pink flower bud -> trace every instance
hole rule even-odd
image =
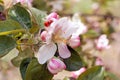
[[[43,31],[40,36],[40,37],[42,41],[46,41],[47,31]]]
[[[103,66],[104,65],[101,59],[100,58],[96,58],[95,65],[99,65]]]
[[[75,48],[79,46],[80,46],[80,37],[75,35],[72,35],[69,41],[69,46],[73,47],[71,48]]]
[[[86,69],[87,68],[83,67],[81,68],[77,71],[72,71],[71,74],[73,78],[77,79],[79,75],[86,71]]]
[[[59,16],[57,13],[53,12],[46,17],[46,22],[45,20],[44,24],[46,27],[50,26],[50,24],[54,21],[58,20]]]
[[[48,69],[52,74],[56,74],[61,71],[65,69],[66,67],[66,66],[60,59],[56,58],[52,58],[48,63],[47,65]]]
[[[55,18],[56,20],[60,17],[59,16],[56,12],[54,12],[50,13],[47,17],[47,20],[53,20],[53,22]]]
[[[106,49],[110,47],[108,44],[109,44],[109,40],[108,40],[106,35],[101,35],[96,41],[95,39],[96,47],[98,50]]]

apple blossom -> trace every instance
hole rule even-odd
[[[77,79],[79,75],[86,71],[86,69],[87,68],[83,67],[81,68],[77,71],[73,71],[71,72],[71,76],[76,79]]]
[[[72,47],[76,47],[80,45],[80,40],[79,35],[80,33],[75,34],[75,32],[77,32],[80,27],[80,25],[76,25],[76,23],[72,22],[69,18],[65,17],[58,19],[57,15],[58,17],[58,15],[54,13],[52,14],[50,14],[47,18],[48,20],[52,20],[52,18],[57,19],[55,20],[51,23],[50,24],[48,27],[45,27],[45,31],[47,32],[43,32],[41,35],[41,37],[45,43],[42,47],[39,48],[38,55],[38,60],[40,64],[44,64],[47,60],[51,59],[55,54],[58,49],[58,52],[60,57],[66,59],[64,58],[69,58],[71,56],[71,52],[69,50],[67,46],[68,45]],[[54,14],[54,16],[52,15]],[[50,16],[51,15],[53,16]]]
[[[59,72],[65,69],[66,68],[66,64],[65,66],[64,61],[63,63],[60,59],[56,58],[51,58],[53,59],[50,59],[47,65],[48,70],[53,74],[57,74]]]
[[[108,40],[106,35],[105,34],[101,35],[96,41],[95,39],[96,47],[98,50],[107,49],[111,46],[107,45],[109,44],[109,40]]]

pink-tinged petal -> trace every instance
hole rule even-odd
[[[68,20],[64,26],[63,24],[62,31],[62,36],[67,39],[70,38],[71,35],[77,31],[79,27],[77,26],[75,26],[75,25],[72,21]]]
[[[68,48],[66,44],[64,43],[58,43],[58,49],[59,55],[63,58],[69,58],[71,55],[71,53]]]
[[[53,23],[55,24],[50,26],[55,26],[54,33],[59,33],[57,32],[62,31],[61,34],[67,29],[68,25],[68,18],[66,17],[62,17],[64,18],[61,18],[55,22]]]
[[[80,46],[80,37],[75,35],[72,35],[68,43],[70,47],[71,46],[73,48],[75,48],[79,46]]]
[[[56,45],[53,43],[49,43],[51,44],[46,44],[41,47],[40,48],[38,52],[38,60],[40,64],[44,64],[45,62],[53,57],[57,49]]]
[[[71,74],[73,78],[77,79],[79,75],[80,75],[87,70],[85,69],[87,68],[83,67],[81,68],[77,71],[72,71]]]
[[[47,44],[51,43],[52,37],[52,33],[47,33],[46,38],[46,42]]]
[[[42,41],[46,41],[47,33],[47,31],[43,31],[40,36]]]
[[[50,59],[47,65],[48,69],[52,74],[56,74],[61,71],[65,69],[66,68],[66,64],[65,66],[64,61],[63,63],[60,59],[56,58],[51,58],[53,59]]]
[[[59,15],[55,12],[50,13],[47,17],[47,20],[58,19],[59,17]]]
[[[44,23],[45,27],[48,27],[46,28],[50,27],[50,25],[54,22],[58,20],[59,16],[57,13],[53,12],[51,13],[46,17],[46,21]]]

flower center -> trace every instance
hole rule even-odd
[[[62,42],[66,44],[68,40],[62,37],[58,34],[53,34],[52,38],[55,43],[61,43]]]

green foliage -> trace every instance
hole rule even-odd
[[[18,67],[19,67],[23,59],[24,61],[25,58],[29,58],[34,56],[33,52],[29,47],[27,48],[23,51],[20,51],[17,57],[13,58],[12,61],[13,65],[17,66]]]
[[[20,70],[21,74],[23,80],[25,80],[25,76],[26,70],[28,66],[29,62],[30,64],[31,58],[26,58],[21,62],[20,66]]]
[[[30,10],[36,22],[40,27],[41,28],[45,27],[44,26],[44,19],[47,14],[44,12],[38,9],[34,8],[30,8]]]
[[[0,21],[0,35],[7,35],[13,33],[17,33],[24,30],[21,29],[23,29],[20,24],[13,20],[9,19],[8,19],[4,21]]]
[[[70,71],[74,71],[78,70],[85,65],[84,62],[80,56],[76,51],[69,47],[69,49],[71,53],[71,57],[66,59],[64,59],[64,63],[65,63],[67,67],[66,70]]]
[[[16,47],[16,43],[14,39],[8,36],[0,36],[0,57],[2,57],[8,53],[10,52],[8,51],[10,51],[14,48]]]
[[[31,28],[32,25],[30,15],[28,11],[23,7],[19,4],[14,5],[12,8],[10,8],[8,12],[8,16],[14,20],[19,22],[22,26],[22,27],[26,29]]]
[[[87,70],[79,76],[77,80],[103,80],[104,76],[104,71],[103,67],[99,66],[95,66]]]
[[[30,62],[30,63],[27,68],[25,76],[25,80],[51,80],[53,76],[47,69],[46,66],[46,64],[43,65],[39,64],[36,58],[33,58]]]
[[[105,80],[109,80],[107,79],[112,80],[120,80],[116,75],[110,72],[106,71],[105,74]]]

